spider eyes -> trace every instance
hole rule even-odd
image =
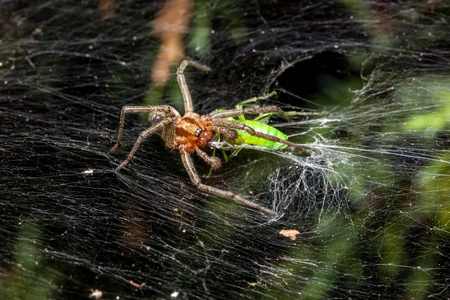
[[[200,128],[198,128],[195,132],[195,136],[197,137],[201,137],[199,136],[202,134],[203,130]]]

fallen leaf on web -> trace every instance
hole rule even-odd
[[[292,240],[296,240],[296,236],[301,233],[297,230],[293,229],[284,229],[279,232],[279,233],[284,236],[290,238]]]

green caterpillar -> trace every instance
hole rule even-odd
[[[250,148],[254,146],[277,150],[286,148],[288,145],[253,136],[244,130],[236,130],[238,137],[232,140],[227,140],[224,136],[217,132],[215,141],[210,144],[213,146],[213,152],[212,156],[216,156],[216,149],[220,149],[226,162],[232,157],[237,155],[242,148]],[[261,113],[252,120],[246,120],[243,114],[235,118],[231,117],[226,119],[233,121],[242,123],[250,127],[255,131],[273,136],[283,140],[288,140],[288,136],[274,127],[267,124],[269,118],[273,115],[277,115],[279,112],[269,112],[265,113]],[[245,107],[259,107],[254,103],[258,100],[266,99],[276,94],[276,92],[274,91],[270,93],[259,97],[256,97],[243,101],[235,106],[236,109],[242,109]],[[284,113],[285,115],[290,116],[300,115],[304,116],[321,115],[328,114],[328,111],[318,112],[303,112],[289,111]],[[233,149],[232,155],[228,156],[225,152],[226,149]],[[206,176],[209,177],[212,171],[212,168]],[[216,112],[224,110],[225,109],[217,109]]]
[[[227,162],[229,158],[237,155],[241,149],[245,148],[245,146],[252,146],[263,147],[271,149],[282,149],[287,147],[287,145],[281,143],[268,140],[250,135],[246,130],[236,130],[238,136],[236,139],[224,142],[220,149],[226,162]],[[250,127],[256,131],[274,136],[284,140],[288,140],[288,136],[279,130],[267,124],[268,119],[275,113],[262,113],[252,120],[246,120],[244,116],[242,115],[236,118],[228,118],[229,120],[242,123]],[[242,109],[245,107],[258,107],[254,103],[258,100],[266,99],[276,94],[276,92],[274,91],[270,93],[259,97],[255,97],[241,102],[234,107],[237,109]],[[227,149],[229,148],[234,150],[230,156],[225,153],[224,148]],[[213,156],[216,156],[216,146],[213,150]],[[220,139],[220,134],[217,134],[216,138]],[[287,112],[291,115],[296,112]],[[217,111],[225,110],[223,109],[218,109]]]
[[[235,141],[239,144],[244,144],[277,149],[282,149],[287,147],[287,145],[257,137],[250,135],[247,131],[241,130],[236,130],[238,134],[238,137]],[[244,120],[236,119],[238,120],[233,119],[234,121],[242,123],[252,128],[256,131],[274,136],[284,140],[288,140],[288,136],[279,130],[269,125],[253,120]]]
[[[276,113],[263,113],[258,116],[252,120],[246,120],[243,115],[238,117],[238,119],[228,118],[230,120],[242,123],[252,128],[256,131],[274,136],[284,140],[288,139],[287,135],[275,128],[267,124],[266,123],[272,114]],[[275,149],[282,149],[287,147],[287,145],[257,137],[250,135],[247,131],[243,130],[236,130],[238,134],[238,137],[235,141],[237,145],[244,144],[263,147]],[[241,102],[234,107],[237,109],[242,109],[245,107],[258,107],[254,103],[258,100],[266,99],[276,94],[276,90],[270,93],[259,97],[255,97]]]

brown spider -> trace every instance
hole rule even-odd
[[[280,108],[276,106],[223,110],[214,112],[208,115],[201,116],[194,112],[192,101],[183,72],[188,65],[192,65],[202,71],[207,72],[211,69],[193,61],[184,59],[177,71],[177,77],[184,101],[185,114],[182,118],[180,113],[172,107],[167,105],[149,106],[124,106],[121,111],[120,123],[117,142],[107,154],[111,154],[119,147],[123,134],[125,117],[127,113],[134,113],[147,112],[151,113],[153,125],[147,129],[141,132],[126,160],[115,169],[120,170],[131,160],[142,141],[156,131],[162,128],[162,138],[169,149],[179,149],[183,164],[192,182],[202,191],[226,198],[232,199],[243,204],[256,208],[271,215],[276,215],[273,211],[241,197],[231,192],[212,187],[201,183],[200,177],[196,171],[190,154],[195,151],[200,157],[214,169],[221,168],[221,162],[219,158],[210,156],[200,149],[206,146],[213,137],[211,131],[221,133],[228,139],[233,140],[238,137],[236,130],[245,130],[251,135],[272,141],[282,143],[299,150],[309,157],[310,153],[297,144],[267,134],[261,133],[244,124],[226,119],[232,117],[248,114],[257,114],[271,112],[276,112],[289,122],[293,122]]]

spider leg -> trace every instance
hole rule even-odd
[[[281,116],[288,122],[293,122],[285,113],[282,109],[277,106],[265,106],[261,107],[252,107],[241,109],[234,109],[224,110],[216,112],[211,113],[210,116],[214,119],[218,118],[222,118],[235,117],[247,114],[257,114],[275,112],[279,114]]]
[[[107,155],[111,155],[119,146],[121,142],[123,135],[124,126],[125,118],[126,114],[131,113],[149,112],[158,111],[162,111],[166,113],[168,116],[171,112],[174,116],[179,115],[179,114],[175,109],[169,106],[165,105],[160,105],[162,106],[125,106],[121,109],[120,122],[117,142],[116,143],[113,147],[107,154]]]
[[[239,136],[238,135],[236,131],[232,129],[229,129],[217,126],[211,126],[210,130],[221,133],[228,139],[234,140],[235,139]]]
[[[215,188],[201,183],[201,181],[196,171],[192,160],[190,156],[189,152],[185,152],[185,153],[181,155],[182,161],[185,168],[188,173],[191,180],[198,188],[202,191],[222,197],[227,198],[248,206],[259,209],[259,210],[271,215],[276,216],[275,212],[269,209],[263,207],[253,202],[247,200],[231,192]]]
[[[134,154],[137,150],[143,140],[149,136],[157,130],[161,128],[174,122],[175,118],[170,118],[162,121],[141,132],[138,138],[128,156],[126,160],[119,165],[116,169],[116,171],[120,170],[122,168],[133,158]]]
[[[196,153],[207,163],[214,169],[219,169],[221,166],[221,160],[217,157],[213,157],[209,156],[203,151],[199,148],[197,148],[199,147],[195,148]]]
[[[213,119],[213,125],[220,126],[227,128],[242,130],[243,130],[247,131],[250,135],[258,137],[275,142],[277,142],[288,145],[289,146],[299,150],[307,156],[311,156],[310,152],[304,149],[299,145],[286,140],[284,140],[274,136],[266,134],[256,131],[252,128],[242,123],[228,120],[226,119],[215,119],[217,118]]]
[[[211,69],[208,67],[200,64],[194,61],[188,59],[184,59],[180,65],[177,70],[177,78],[179,86],[183,96],[185,109],[185,113],[189,112],[193,112],[193,107],[192,100],[185,78],[183,71],[184,72],[185,68],[189,65],[193,66],[200,70],[204,72],[209,72]]]

